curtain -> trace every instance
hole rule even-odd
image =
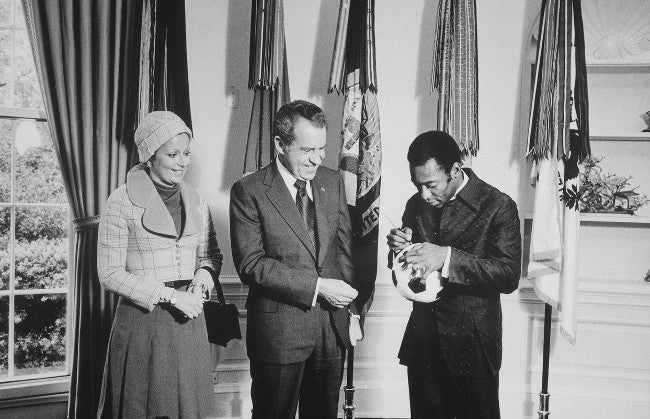
[[[68,417],[86,418],[95,416],[100,390],[104,359],[117,297],[103,291],[97,279],[96,264],[97,224],[103,206],[110,193],[126,180],[126,173],[137,161],[133,138],[138,101],[138,66],[142,3],[136,0],[58,1],[23,0],[36,64],[54,145],[58,156],[76,228],[74,259],[74,322],[70,332],[74,333],[71,382]]]

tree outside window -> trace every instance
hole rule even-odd
[[[0,0],[0,382],[67,374],[68,322],[70,288],[68,269],[69,248],[69,208],[60,171],[43,108],[43,103],[20,0]]]

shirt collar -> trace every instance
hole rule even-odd
[[[282,163],[279,157],[276,160],[278,170],[283,180],[290,192],[290,193],[295,203],[297,189],[294,184],[297,179]],[[311,181],[307,180],[306,183],[306,189],[309,197],[313,202],[313,196],[311,184]]]
[[[462,189],[466,186],[469,180],[469,176],[462,170],[461,169],[461,173],[463,177],[463,180],[461,184],[455,192],[453,196],[452,196],[450,200],[454,200]]]

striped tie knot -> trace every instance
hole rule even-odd
[[[298,190],[298,192],[300,196],[304,196],[305,193],[306,195],[306,181],[302,180],[296,180],[294,184],[294,185]]]

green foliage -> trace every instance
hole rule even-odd
[[[8,361],[8,320],[7,316],[8,308],[8,297],[0,297],[0,377],[7,375]]]
[[[27,296],[17,303],[15,326],[16,341],[15,346],[15,365],[22,370],[35,370],[39,372],[45,369],[59,366],[65,362],[66,350],[65,342],[66,330],[65,314],[66,300],[59,296],[43,295]]]
[[[35,202],[66,203],[67,201],[58,163],[56,156],[50,144],[37,147],[31,147],[26,150],[24,154],[17,154],[16,171],[16,181],[17,199],[21,202]]]
[[[580,212],[613,212],[634,214],[637,210],[648,202],[648,198],[635,192],[635,188],[629,188],[632,176],[626,177],[608,173],[604,174],[602,168],[598,165],[603,159],[603,157],[589,157],[583,162],[580,177]]]
[[[20,242],[16,244],[15,267],[16,288],[27,289],[59,288],[67,286],[68,246],[68,240],[64,238],[54,239],[48,239],[44,238],[29,242]]]

